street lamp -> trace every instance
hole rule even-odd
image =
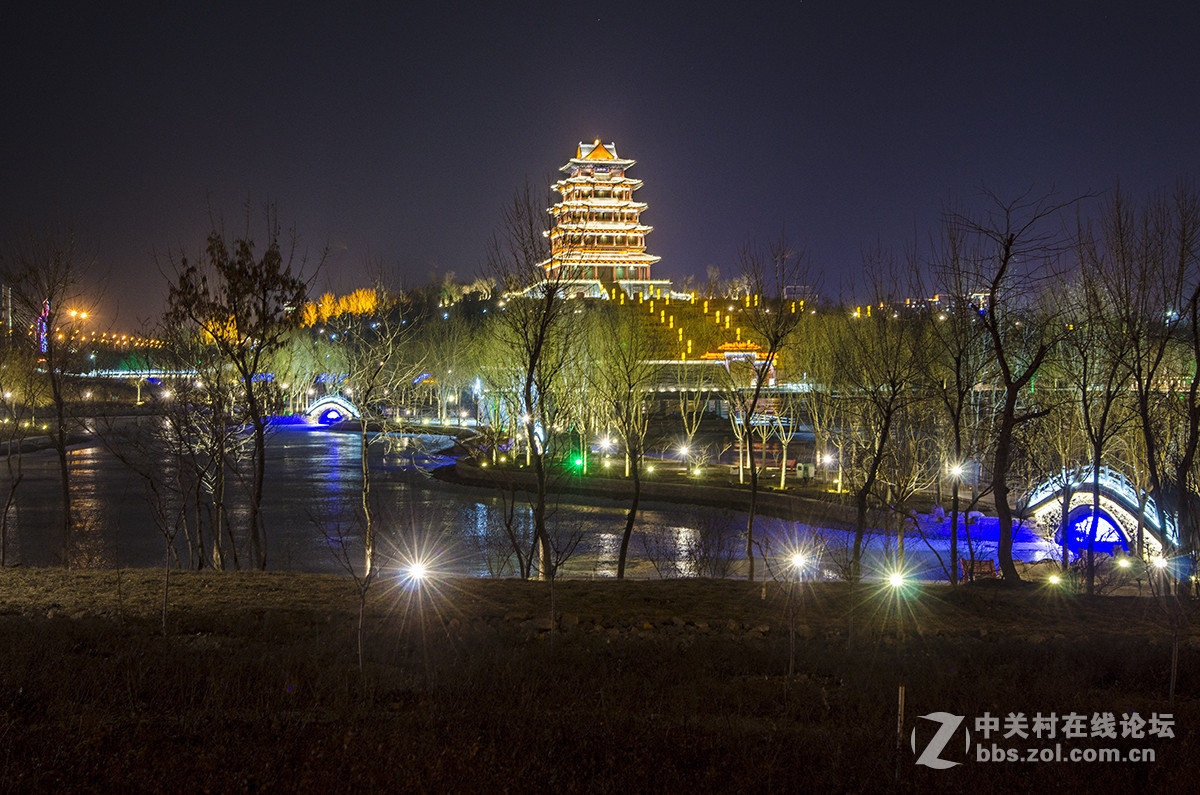
[[[401,581],[404,586],[411,589],[420,588],[424,583],[430,574],[428,565],[422,560],[411,560],[404,565],[401,569]]]
[[[825,453],[822,459],[822,461],[827,471],[836,462],[838,466],[837,476],[835,480],[835,492],[840,494],[842,491],[842,469],[840,460],[832,453]]]

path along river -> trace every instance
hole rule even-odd
[[[360,437],[354,433],[287,425],[272,435],[268,455],[265,506],[269,569],[344,574],[343,551],[356,566],[362,558],[362,541],[355,510],[361,505]],[[455,485],[431,479],[414,466],[412,457],[380,444],[371,447],[373,505],[381,530],[381,552],[392,565],[408,557],[436,558],[440,567],[458,574],[508,573],[503,536],[504,503],[496,490]],[[69,554],[72,566],[105,568],[161,566],[166,552],[165,538],[155,522],[144,481],[97,442],[75,446],[70,453],[72,495],[80,526]],[[630,550],[631,576],[732,575],[744,569],[744,514],[733,511],[667,503],[644,503]],[[5,562],[31,566],[57,565],[64,562],[57,457],[49,450],[23,454],[15,504],[9,512]],[[570,551],[562,570],[569,576],[613,577],[626,507],[621,499],[558,497],[551,518],[560,548]],[[847,534],[764,517],[755,524],[771,566],[781,566],[788,550],[801,547],[808,555],[805,577],[832,577],[848,542]],[[947,543],[933,531],[930,544],[913,535],[907,539],[905,558],[913,575],[930,580],[944,576],[937,556],[948,560]],[[890,568],[896,554],[896,538],[877,534],[869,542],[865,569],[878,575]],[[228,488],[235,527],[245,523],[245,495],[241,485],[233,481]],[[518,527],[529,527],[527,499],[518,492],[515,516]],[[422,461],[424,468],[453,460],[435,456]],[[187,566],[186,545],[177,537],[175,546]],[[7,491],[8,476],[0,468],[0,487]],[[1031,547],[1030,557],[1041,557],[1045,552]]]

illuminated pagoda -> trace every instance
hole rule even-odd
[[[640,222],[640,214],[647,205],[633,200],[633,192],[642,186],[642,181],[625,176],[636,161],[618,157],[614,143],[580,143],[575,157],[559,169],[567,175],[553,185],[563,198],[549,210],[554,219],[554,228],[549,232],[551,256],[544,264],[548,280],[561,278],[555,271],[562,267],[561,277],[570,295],[577,297],[615,297],[617,287],[630,296],[640,293],[647,295],[669,291],[670,281],[650,279],[651,266],[661,258],[645,252],[645,237],[653,228]]]

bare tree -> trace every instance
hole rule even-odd
[[[654,363],[656,347],[648,329],[633,312],[622,312],[619,307],[611,307],[601,315],[593,336],[596,347],[590,381],[593,389],[601,396],[608,409],[608,415],[625,448],[633,485],[633,493],[619,549],[617,579],[624,579],[629,541],[636,521],[642,488],[641,474],[647,425],[646,394],[658,380],[661,367]]]
[[[469,386],[473,378],[473,365],[478,361],[477,340],[466,320],[456,306],[444,301],[431,314],[419,338],[424,357],[433,376],[434,389],[438,404],[438,417],[441,424],[448,425],[452,413],[457,424],[461,395]]]
[[[1088,595],[1094,595],[1096,576],[1095,544],[1100,518],[1100,478],[1105,452],[1128,418],[1123,405],[1131,374],[1129,367],[1130,336],[1120,322],[1121,316],[1113,307],[1125,297],[1110,293],[1104,273],[1114,267],[1091,236],[1081,232],[1078,238],[1081,273],[1074,300],[1069,302],[1069,312],[1062,359],[1062,369],[1075,393],[1083,430],[1089,446],[1093,497],[1092,513],[1086,549],[1086,589]]]
[[[786,238],[782,237],[765,248],[748,243],[743,248],[740,259],[741,278],[745,280],[748,291],[743,313],[748,335],[758,347],[753,358],[744,360],[749,367],[750,383],[729,391],[747,428],[753,424],[755,415],[764,407],[766,391],[773,381],[777,359],[806,316],[785,295],[787,288],[812,285],[806,257],[789,246]],[[753,581],[755,573],[755,523],[758,506],[758,469],[755,462],[753,436],[746,432],[745,437],[749,447],[750,496],[746,532],[747,579]]]
[[[1065,573],[1070,569],[1070,512],[1080,471],[1079,463],[1087,456],[1084,432],[1080,429],[1081,418],[1078,403],[1064,400],[1060,395],[1052,395],[1050,390],[1043,389],[1038,391],[1036,403],[1049,406],[1050,410],[1044,421],[1031,424],[1038,432],[1030,447],[1035,453],[1044,482],[1053,484],[1060,493],[1059,522],[1061,569]]]
[[[835,353],[838,395],[843,407],[843,417],[852,427],[854,444],[852,474],[855,511],[855,530],[850,562],[850,576],[853,581],[860,579],[863,545],[867,532],[868,512],[883,467],[900,430],[898,424],[908,407],[923,398],[920,390],[928,348],[921,319],[899,313],[898,308],[902,303],[901,287],[894,261],[887,252],[878,252],[865,263],[871,287],[872,302],[868,307],[840,320],[842,331]]]
[[[289,248],[285,250],[275,209],[269,207],[266,214],[266,245],[260,256],[250,235],[250,219],[243,237],[230,239],[221,228],[212,229],[203,255],[190,259],[185,253],[178,256],[168,297],[167,324],[194,328],[208,339],[238,376],[252,436],[250,505],[248,533],[253,564],[262,570],[267,564],[267,541],[262,509],[265,480],[266,433],[271,413],[280,394],[265,377],[264,368],[272,353],[284,345],[290,330],[301,325],[307,286],[300,274],[305,260],[296,253],[294,234]]]
[[[240,565],[237,548],[227,516],[226,489],[229,478],[236,469],[246,442],[245,434],[238,431],[241,419],[237,409],[237,383],[228,370],[225,358],[197,327],[166,323],[159,334],[165,343],[160,357],[167,369],[180,373],[170,384],[174,399],[166,403],[163,413],[164,424],[158,437],[164,452],[173,463],[174,487],[192,507],[193,517],[189,522],[188,538],[194,537],[195,566],[211,565],[217,569]],[[206,526],[210,539],[205,540]]]
[[[360,614],[365,605],[366,594],[376,574],[377,530],[371,495],[372,475],[369,460],[370,446],[384,437],[379,427],[384,419],[377,407],[387,396],[393,396],[412,384],[414,374],[418,372],[418,364],[406,356],[412,324],[407,323],[400,296],[379,283],[376,287],[375,312],[356,318],[352,325],[343,329],[339,336],[346,373],[345,387],[352,392],[359,413],[361,518],[364,543],[364,560],[360,582]]]
[[[1180,183],[1171,193],[1153,197],[1139,210],[1118,187],[1104,209],[1101,226],[1103,245],[1115,266],[1109,271],[1112,291],[1125,297],[1115,305],[1121,327],[1129,333],[1129,359],[1147,477],[1154,494],[1159,526],[1163,528],[1167,547],[1172,544],[1169,528],[1174,525],[1181,541],[1196,545],[1195,519],[1188,495],[1200,441],[1200,371],[1194,365],[1200,346],[1200,196],[1192,184]],[[1169,490],[1179,496],[1173,510],[1164,496]]]
[[[779,489],[785,489],[787,482],[786,478],[788,458],[788,448],[799,432],[800,424],[801,400],[798,393],[790,390],[778,394],[776,405],[771,418],[773,431],[780,444],[780,472]]]
[[[986,392],[976,388],[990,381],[987,332],[972,297],[984,289],[968,256],[964,229],[944,223],[930,262],[928,287],[922,290],[923,294],[936,293],[939,302],[929,310],[930,348],[928,382],[940,405],[949,434],[943,445],[951,485],[950,578],[952,586],[958,583],[960,494],[963,474],[972,458],[981,456],[984,448],[983,437],[991,427],[982,400]]]
[[[50,435],[59,463],[64,565],[70,565],[76,518],[73,511],[67,445],[75,420],[72,408],[75,402],[73,373],[79,353],[76,338],[80,321],[98,298],[97,286],[88,283],[88,276],[95,268],[94,257],[85,251],[77,236],[70,229],[51,227],[44,230],[26,233],[15,238],[0,275],[9,292],[14,311],[30,326],[19,331],[26,345],[31,345],[44,372],[51,402],[54,425]]]
[[[540,574],[553,579],[552,550],[547,527],[547,498],[550,475],[546,444],[555,426],[555,398],[575,334],[566,292],[572,275],[562,263],[552,260],[549,242],[550,216],[527,183],[504,209],[500,227],[493,235],[486,262],[490,274],[505,293],[505,306],[495,317],[493,328],[503,346],[509,348],[518,369],[520,418],[527,453],[537,483],[532,507],[535,539],[541,561]]]
[[[7,338],[0,350],[0,412],[4,416],[0,425],[0,442],[5,448],[5,470],[7,478],[0,516],[0,568],[9,565],[8,546],[11,515],[16,503],[17,492],[24,479],[23,450],[25,440],[30,435],[32,407],[37,403],[43,390],[35,353],[32,346],[14,343]]]
[[[689,360],[677,365],[680,385],[677,395],[677,407],[684,434],[684,446],[688,451],[685,457],[688,462],[703,463],[705,456],[695,448],[694,440],[706,413],[715,385],[711,377],[710,366]]]
[[[937,408],[924,382],[920,381],[912,385],[913,397],[900,404],[895,423],[896,432],[880,468],[879,480],[882,487],[878,495],[896,519],[897,547],[897,565],[904,570],[906,551],[906,527],[910,526],[919,537],[924,538],[914,503],[918,495],[929,492],[939,476],[940,465],[934,415]],[[957,561],[951,556],[948,567],[939,553],[929,545],[949,576]]]
[[[843,421],[841,416],[842,406],[835,393],[835,386],[838,379],[836,362],[842,318],[836,315],[821,314],[809,318],[803,335],[794,335],[789,357],[803,387],[797,395],[801,409],[813,432],[815,470],[823,475],[825,480],[830,480],[830,469],[836,461],[840,473],[846,446],[844,434],[840,432]],[[835,480],[840,491],[843,487],[842,478],[839,473]]]
[[[1028,194],[1008,202],[985,192],[990,207],[977,219],[960,212],[949,211],[945,217],[952,235],[963,235],[969,246],[966,262],[975,264],[971,282],[981,284],[981,291],[973,297],[990,340],[989,349],[995,366],[998,403],[991,462],[991,485],[999,521],[998,562],[1004,578],[1013,582],[1020,579],[1012,559],[1013,518],[1008,477],[1013,461],[1015,435],[1020,425],[1044,417],[1048,409],[1027,407],[1025,400],[1030,384],[1054,351],[1064,326],[1056,316],[1058,308],[1046,288],[1062,276],[1058,258],[1065,247],[1062,232],[1049,228],[1064,209],[1076,202],[1059,203],[1047,196],[1031,198]]]

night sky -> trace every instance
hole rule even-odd
[[[829,296],[849,286],[844,276],[877,241],[898,248],[928,235],[948,200],[976,204],[981,184],[1005,196],[1055,190],[1065,197],[1122,186],[1139,196],[1200,172],[1200,4],[1185,2],[958,2],[626,3],[608,0],[585,3],[348,3],[224,4],[28,3],[38,10],[0,12],[4,159],[1,217],[7,234],[54,219],[68,223],[92,246],[109,284],[101,314],[127,329],[159,311],[166,288],[156,263],[172,250],[198,251],[209,225],[210,205],[238,231],[247,199],[257,208],[270,199],[312,255],[330,248],[316,288],[346,291],[363,283],[371,261],[379,261],[416,287],[435,271],[477,276],[502,205],[525,180],[547,185],[581,140],[613,141],[643,181],[649,251],[662,257],[655,276],[703,278],[710,264],[732,276],[741,243],[786,234],[807,249]]]

